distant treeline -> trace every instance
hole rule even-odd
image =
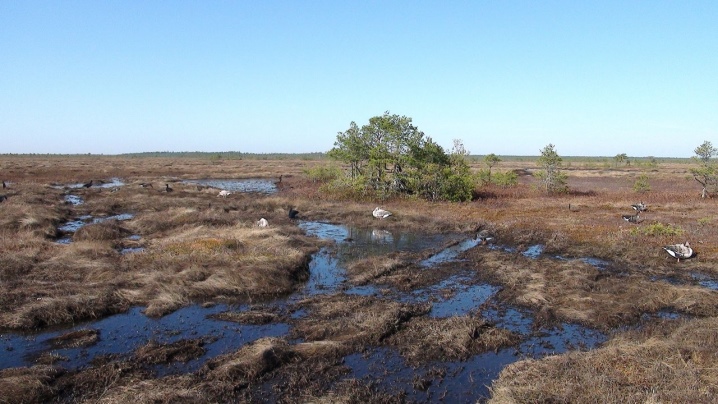
[[[153,152],[127,153],[121,154],[74,154],[4,153],[0,156],[25,157],[71,157],[75,158],[90,157],[163,158],[194,158],[215,160],[230,159],[265,160],[330,160],[325,152],[299,153],[245,153],[237,151],[219,152],[179,152],[157,151]],[[622,161],[621,165],[631,164],[642,165],[669,163],[688,163],[694,161],[690,158],[658,157],[649,156],[639,157],[627,156],[627,161]],[[612,156],[561,156],[563,162],[570,165],[572,163],[615,164],[617,160]],[[527,156],[499,155],[500,160],[508,162],[535,162],[539,156]],[[473,163],[481,163],[486,155],[471,155],[466,158]]]
[[[57,154],[35,153],[1,153],[0,157],[17,157],[78,158],[101,157],[142,158],[192,158],[216,160],[227,159],[270,160],[322,160],[326,158],[326,154],[322,152],[304,153],[245,153],[236,151],[222,152],[179,152],[157,151],[155,152],[123,153],[124,154],[94,154],[90,153],[82,154]]]
[[[324,152],[303,153],[245,153],[237,151],[231,151],[227,152],[153,152],[129,153],[117,155],[123,157],[152,157],[175,158],[203,158],[219,160],[224,159],[237,159],[260,160],[293,160],[297,159],[304,160],[321,160],[327,158]]]

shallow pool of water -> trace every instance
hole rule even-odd
[[[706,288],[713,290],[718,290],[718,280],[715,279],[705,274],[695,273],[691,273],[692,278],[699,282],[698,284]]]
[[[43,354],[51,353],[67,359],[58,363],[67,368],[74,369],[85,366],[96,356],[112,354],[127,355],[150,341],[161,343],[170,343],[189,338],[206,338],[207,342],[203,347],[208,351],[201,357],[185,363],[175,363],[159,366],[156,370],[162,374],[193,371],[199,368],[207,359],[236,350],[247,343],[266,336],[282,336],[288,333],[289,325],[282,323],[259,325],[246,325],[212,319],[210,315],[230,310],[245,310],[246,306],[235,308],[222,305],[206,308],[195,304],[178,310],[159,319],[149,318],[142,313],[143,307],[132,307],[128,312],[111,316],[104,319],[79,325],[58,331],[47,332],[36,335],[19,335],[5,334],[0,336],[3,353],[0,357],[0,369],[11,367],[30,366]],[[87,329],[98,330],[99,340],[89,347],[54,349],[50,341],[56,337],[73,331]]]
[[[80,216],[74,220],[66,222],[58,227],[58,231],[64,236],[57,239],[56,242],[60,244],[68,244],[72,242],[72,234],[87,224],[92,224],[101,223],[110,220],[115,220],[122,221],[134,219],[134,214],[126,213],[116,215],[104,217],[94,217],[90,215],[86,215]]]
[[[64,200],[68,203],[72,205],[76,206],[80,205],[84,203],[84,200],[80,197],[76,195],[68,194],[64,196]]]
[[[371,380],[385,392],[404,391],[410,400],[422,401],[473,402],[488,395],[487,387],[505,366],[523,357],[540,357],[544,355],[565,352],[570,349],[591,349],[607,339],[604,334],[576,325],[564,323],[555,328],[535,330],[532,312],[505,307],[484,309],[500,288],[475,280],[475,269],[461,269],[432,285],[408,293],[385,287],[381,289],[372,284],[357,286],[348,281],[344,270],[346,262],[365,257],[386,254],[397,251],[419,252],[431,249],[439,250],[427,259],[416,263],[418,271],[426,271],[439,264],[455,261],[463,251],[476,247],[480,240],[463,238],[459,235],[422,235],[378,229],[361,229],[340,225],[316,222],[300,222],[298,226],[309,235],[332,240],[334,244],[321,249],[311,258],[309,280],[294,293],[265,303],[268,308],[286,314],[284,318],[299,319],[309,315],[306,310],[296,308],[295,303],[308,296],[326,293],[342,293],[377,297],[411,303],[432,302],[429,316],[439,318],[467,315],[481,315],[497,326],[521,335],[522,340],[519,346],[474,356],[464,361],[444,361],[418,366],[408,364],[395,349],[383,347],[370,348],[365,352],[348,355],[344,362],[351,370],[349,377]],[[225,311],[240,312],[250,309],[247,305],[219,305],[208,307],[193,304],[158,319],[145,317],[140,307],[134,307],[127,312],[61,330],[55,330],[33,335],[7,334],[0,336],[0,348],[5,352],[0,358],[0,369],[32,365],[40,355],[54,354],[65,359],[57,363],[70,369],[86,366],[98,355],[116,354],[125,357],[148,342],[171,343],[186,339],[203,339],[205,354],[186,363],[177,362],[153,368],[160,376],[195,371],[210,358],[239,349],[246,344],[262,337],[287,335],[291,326],[283,322],[260,325],[248,325],[214,319],[212,316]],[[85,348],[54,348],[50,343],[51,339],[68,332],[83,329],[98,330],[99,341]],[[125,220],[132,217],[119,215],[98,220]],[[95,218],[82,217],[83,224]]]
[[[206,179],[186,180],[181,182],[188,184],[193,184],[211,187],[232,192],[240,192],[272,194],[277,192],[277,187],[274,180],[264,179],[258,178],[260,179]]]

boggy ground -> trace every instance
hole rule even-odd
[[[106,316],[139,305],[151,316],[160,316],[193,302],[239,301],[289,293],[307,279],[308,258],[326,243],[304,235],[286,215],[289,205],[298,208],[301,218],[393,230],[473,234],[482,228],[496,235],[495,245],[479,245],[461,254],[461,269],[500,289],[485,306],[508,304],[535,312],[535,328],[563,322],[579,323],[611,334],[602,348],[520,361],[506,367],[491,387],[490,402],[587,402],[601,396],[601,402],[710,402],[716,394],[718,293],[699,284],[698,279],[718,279],[715,200],[698,198],[700,189],[682,164],[646,169],[568,169],[570,194],[548,197],[535,189],[531,176],[521,176],[518,188],[479,188],[476,201],[459,205],[395,199],[380,204],[395,213],[391,220],[377,221],[369,214],[377,202],[332,200],[302,175],[302,169],[324,163],[313,161],[265,161],[95,157],[59,158],[2,157],[0,175],[11,186],[2,193],[9,198],[0,205],[0,310],[0,327],[13,330],[38,329]],[[166,345],[150,342],[127,357],[100,357],[84,370],[66,370],[51,356],[32,367],[0,370],[0,402],[215,402],[222,401],[341,402],[401,402],[409,399],[400,391],[386,391],[362,380],[346,379],[345,355],[375,346],[395,347],[411,363],[423,363],[439,358],[457,360],[516,344],[521,338],[481,317],[480,312],[445,318],[428,317],[428,303],[401,303],[379,296],[352,296],[329,293],[295,303],[307,315],[287,320],[285,314],[259,310],[241,315],[226,314],[224,320],[261,324],[281,317],[293,325],[289,337],[258,339],[235,352],[213,358],[194,373],[159,377],[151,369],[153,364],[190,360],[203,354],[204,339],[189,339]],[[348,283],[398,290],[413,290],[433,284],[454,270],[449,264],[428,272],[415,265],[432,252],[363,258],[347,265]],[[217,189],[196,187],[180,180],[206,178],[279,178],[276,195],[233,194],[227,199],[217,197]],[[105,217],[125,213],[134,215],[132,220],[112,220],[84,226],[67,246],[56,243],[58,225],[81,216]],[[121,178],[125,185],[117,188],[73,188],[68,192],[85,200],[80,206],[66,203],[63,185]],[[680,263],[663,252],[660,246],[690,240],[698,255]],[[650,207],[636,226],[620,219],[641,199]],[[91,330],[59,338],[56,344],[92,344],[97,337]],[[651,191],[640,195],[632,190],[640,174],[648,174]],[[525,173],[526,163],[501,163],[498,168]],[[521,253],[534,244],[543,246],[537,259]],[[675,313],[672,317],[644,321],[645,314]],[[254,226],[260,216],[270,220],[268,229]],[[120,254],[125,247],[144,247],[141,253]],[[599,267],[581,259],[589,257],[609,263]],[[165,183],[173,186],[173,193],[161,192]],[[140,188],[147,181],[154,188]]]

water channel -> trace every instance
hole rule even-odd
[[[115,355],[119,358],[130,356],[134,350],[151,342],[172,343],[187,339],[202,339],[205,354],[190,361],[156,365],[153,370],[159,376],[197,371],[209,358],[238,350],[246,344],[263,337],[283,337],[289,334],[293,321],[307,314],[295,304],[305,298],[320,294],[337,293],[374,296],[409,303],[432,302],[429,316],[439,318],[478,313],[495,324],[522,336],[519,346],[476,355],[464,361],[442,361],[419,366],[407,364],[398,351],[387,347],[370,347],[364,352],[349,354],[344,359],[344,363],[351,371],[343,377],[367,380],[385,391],[405,394],[409,400],[431,401],[440,397],[449,402],[475,401],[488,395],[488,386],[505,366],[524,357],[540,357],[576,349],[590,349],[598,347],[608,337],[602,333],[574,324],[565,323],[550,329],[534,330],[533,312],[508,306],[484,305],[499,291],[497,286],[475,282],[470,271],[459,270],[434,284],[417,290],[403,292],[385,287],[379,288],[371,283],[357,286],[350,283],[345,274],[346,263],[359,258],[383,255],[400,251],[413,252],[436,251],[417,263],[417,270],[428,270],[448,262],[459,262],[460,253],[480,245],[479,240],[461,235],[437,235],[355,228],[338,224],[303,221],[297,225],[309,235],[334,241],[333,245],[323,248],[312,256],[309,280],[294,293],[262,303],[262,309],[278,313],[278,321],[260,325],[244,324],[216,319],[216,315],[227,312],[236,313],[254,309],[250,304],[190,305],[158,319],[144,316],[142,307],[132,307],[129,311],[96,321],[35,333],[0,333],[0,369],[30,366],[49,356],[56,358],[56,363],[68,369],[77,369],[89,366],[93,359],[102,355]],[[91,330],[99,336],[96,341],[85,346],[69,347],[57,346],[56,339],[68,333]],[[63,225],[61,231],[70,234],[85,224],[105,220],[131,220],[134,216],[128,213],[105,218],[80,217]],[[412,384],[419,378],[435,379],[432,375],[440,368],[444,376],[419,390]],[[529,258],[537,258],[543,254],[543,245],[534,245],[524,250],[523,255]],[[609,266],[609,262],[590,257],[580,259],[602,270]],[[716,288],[716,282],[711,279],[695,277],[705,287]],[[67,202],[76,205],[82,204],[82,199],[68,194]],[[213,183],[208,180],[204,184],[224,189],[233,189],[221,183]],[[487,248],[515,251],[511,246],[491,245]],[[451,289],[453,293],[445,296],[441,291]]]

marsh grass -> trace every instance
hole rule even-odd
[[[498,251],[485,251],[480,254],[473,255],[482,276],[490,282],[504,287],[497,295],[500,300],[536,310],[540,315],[537,319],[549,325],[558,321],[572,322],[607,331],[624,324],[635,324],[644,313],[656,313],[662,310],[674,310],[687,315],[698,316],[718,316],[715,293],[699,286],[688,285],[676,285],[660,280],[654,280],[647,274],[626,274],[603,272],[579,260],[530,259],[517,254]]]
[[[0,208],[0,328],[31,329],[98,318],[141,304],[149,315],[158,316],[192,302],[244,301],[291,292],[308,277],[308,259],[324,242],[304,235],[287,215],[289,205],[299,209],[300,218],[372,228],[429,233],[463,232],[470,238],[479,228],[491,228],[499,244],[518,248],[512,253],[479,246],[462,254],[462,268],[474,269],[476,279],[501,287],[493,301],[532,309],[537,327],[564,322],[578,323],[608,332],[618,327],[638,327],[637,331],[616,333],[603,348],[514,363],[492,385],[494,402],[606,402],[708,402],[715,396],[716,292],[698,286],[691,273],[718,276],[718,232],[714,230],[715,201],[703,199],[689,172],[690,164],[661,163],[650,168],[650,191],[638,194],[632,188],[644,167],[618,168],[574,164],[567,169],[569,193],[550,197],[535,189],[534,162],[511,159],[497,165],[496,170],[517,172],[517,186],[477,188],[475,201],[463,203],[430,203],[409,197],[379,201],[351,201],[321,193],[320,184],[301,174],[326,164],[319,161],[262,161],[155,158],[86,157],[72,158],[3,157],[0,168],[12,186]],[[211,361],[199,373],[158,379],[147,367],[154,361],[175,361],[171,347],[148,346],[129,359],[98,358],[88,367],[71,373],[46,365],[0,371],[0,402],[217,402],[262,401],[268,385],[279,402],[345,402],[402,400],[400,391],[392,395],[357,380],[340,381],[343,355],[392,341],[408,358],[445,351],[460,358],[511,341],[514,337],[485,326],[479,318],[428,319],[429,305],[408,305],[378,298],[338,295],[312,297],[296,304],[309,315],[292,320],[291,337],[305,341],[294,345],[282,339],[262,339]],[[447,265],[437,268],[435,277],[415,278],[417,255],[396,255],[356,261],[347,268],[352,284],[386,283],[406,291],[425,286],[451,272]],[[277,178],[284,175],[275,196],[234,194],[224,200],[215,191],[181,183],[186,178]],[[82,215],[105,216],[134,213],[132,220],[88,226],[68,246],[55,243],[58,224]],[[676,264],[660,247],[688,239],[695,248],[696,257]],[[63,185],[120,177],[127,184],[115,192],[101,188],[63,189]],[[643,224],[628,226],[621,218],[640,199],[650,206]],[[122,255],[116,249],[126,244],[126,234],[139,235],[144,252]],[[643,314],[664,311],[687,316],[682,320],[640,322]],[[370,212],[378,204],[395,213],[389,220],[377,221]],[[520,253],[533,244],[544,245],[544,255],[534,260]],[[600,270],[579,260],[587,256],[611,262],[608,268]],[[237,322],[267,321],[268,316],[259,308]],[[86,203],[74,207],[63,200],[66,192],[82,197]],[[268,229],[252,227],[261,216],[271,223]],[[160,192],[165,183],[173,185],[174,193]],[[140,188],[139,182],[153,182],[154,188]]]
[[[151,341],[136,350],[135,355],[136,359],[145,364],[165,364],[178,361],[185,362],[200,357],[206,353],[204,346],[205,342],[203,339],[185,339],[167,344],[162,344],[155,341]]]
[[[249,310],[240,312],[224,312],[213,315],[211,317],[219,320],[236,322],[242,324],[260,325],[278,322],[283,318],[279,314],[268,310],[258,309]]]
[[[50,384],[65,372],[61,368],[49,365],[42,365],[28,368],[15,368],[0,370],[0,390],[2,393],[0,396],[0,403],[7,404],[21,403],[44,402],[48,401],[56,394],[56,390]]]
[[[56,348],[74,348],[92,345],[99,340],[99,334],[97,330],[89,329],[83,329],[63,334],[53,338],[49,342]]]
[[[370,297],[354,296],[346,296],[338,295],[319,296],[300,302],[300,306],[305,308],[312,312],[312,316],[308,318],[299,320],[291,332],[293,336],[310,341],[321,341],[328,340],[341,342],[352,345],[375,345],[399,330],[405,322],[414,317],[424,315],[430,310],[430,306],[426,304],[413,305],[378,299]]]
[[[510,346],[518,342],[519,337],[507,330],[494,327],[484,319],[470,316],[455,316],[447,318],[428,318],[424,317],[413,319],[406,324],[400,331],[388,338],[387,343],[396,346],[409,362],[415,364],[443,360],[464,360],[474,355],[489,351],[496,351],[501,348]]]
[[[603,403],[648,402],[681,402],[704,403],[713,402],[718,391],[718,360],[714,354],[718,346],[718,339],[714,331],[718,325],[714,317],[692,321],[670,321],[646,327],[642,331],[619,334],[603,347],[589,352],[572,352],[539,360],[525,360],[507,366],[491,387],[492,393],[491,403],[544,402],[593,402],[598,396]]]

